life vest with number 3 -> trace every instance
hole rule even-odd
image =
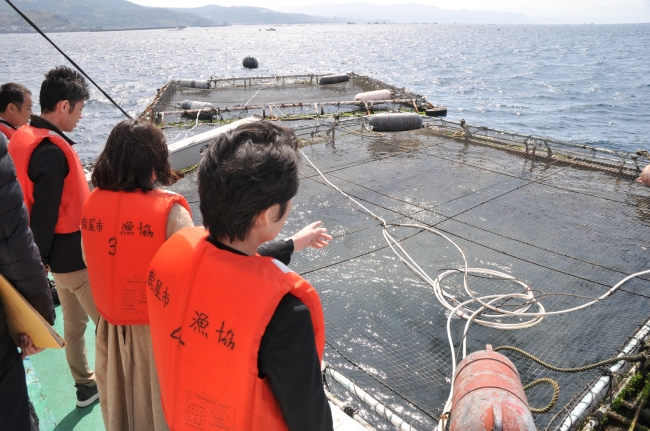
[[[318,357],[322,360],[325,336],[322,307],[317,293],[309,283],[278,261],[268,257],[239,255],[216,247],[206,240],[207,232],[203,227],[181,229],[163,245],[151,263],[147,290],[152,344],[160,384],[163,409],[167,423],[172,431],[223,431],[228,430],[275,431],[288,429],[278,402],[273,393],[268,377],[260,378],[258,374],[258,354],[262,337],[282,297],[289,292],[309,307]]]
[[[168,216],[173,205],[177,203],[190,210],[185,198],[178,194],[158,189],[144,193],[140,190],[130,192],[93,189],[83,208],[81,226],[84,249],[92,293],[99,313],[109,323],[115,325],[134,325],[149,324],[146,291],[147,270],[153,257],[160,247],[165,242]]]

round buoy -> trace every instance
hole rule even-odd
[[[422,127],[422,118],[419,114],[411,113],[390,113],[388,114],[376,114],[371,116],[369,122],[374,131],[382,132],[387,131],[405,131],[418,129]]]
[[[320,77],[319,82],[319,84],[323,85],[330,84],[334,84],[339,83],[346,82],[350,80],[350,76],[346,74],[341,74],[339,75],[329,75]]]
[[[427,116],[436,117],[442,117],[447,115],[447,108],[440,106],[436,106],[433,108],[426,109],[426,114]]]
[[[243,61],[242,63],[243,67],[250,69],[254,69],[258,67],[258,62],[256,58],[249,56],[247,56]]]

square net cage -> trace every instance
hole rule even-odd
[[[303,157],[299,191],[282,235],[288,236],[319,219],[335,238],[327,249],[296,252],[290,266],[317,288],[325,310],[327,343],[324,360],[418,430],[435,429],[451,387],[452,359],[446,329],[449,310],[442,305],[433,289],[402,262],[386,243],[378,216],[391,226],[385,228],[421,268],[459,302],[470,299],[463,287],[462,256],[451,243],[425,229],[403,226],[407,224],[434,228],[458,243],[467,257],[467,266],[508,274],[518,281],[470,272],[467,285],[475,295],[482,296],[524,291],[519,281],[530,287],[534,304],[542,304],[547,312],[575,307],[601,296],[625,276],[650,268],[650,189],[635,181],[648,156],[601,149],[426,117],[422,129],[401,132],[374,132],[365,117],[329,119],[308,124],[290,122],[300,140],[304,154],[321,171],[322,175]],[[526,329],[502,330],[473,323],[466,336],[467,352],[505,345],[518,347],[549,363],[563,367],[576,367],[616,356],[638,328],[648,323],[650,304],[650,278],[643,276],[629,280],[608,298],[580,311],[548,317]],[[560,383],[559,402],[546,413],[534,414],[537,429],[557,430],[590,386],[602,375],[599,369],[576,373],[556,373],[525,357],[505,352],[517,367],[524,385],[547,376]],[[328,389],[378,430],[396,429],[338,383],[327,377]],[[185,195],[191,204],[197,225],[201,223],[194,173],[171,188]],[[545,407],[553,395],[553,387],[539,384],[526,392],[531,407]],[[453,317],[450,328],[458,350],[466,320]],[[498,323],[526,323],[527,318],[501,317]],[[323,177],[350,196],[344,195],[326,182]],[[365,211],[348,197],[365,206]],[[522,307],[521,303],[502,306]]]
[[[349,81],[332,84],[320,84],[321,79],[327,75],[320,74],[240,78],[213,78],[201,81],[191,80],[172,81],[159,90],[153,101],[141,116],[163,127],[195,127],[201,125],[224,124],[253,115],[274,120],[294,121],[318,119],[328,117],[342,118],[366,115],[372,112],[394,111],[409,112],[422,112],[433,107],[424,97],[368,77],[348,72]],[[355,95],[384,89],[385,96],[376,95],[374,100],[356,100]]]

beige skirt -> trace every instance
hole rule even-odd
[[[151,344],[149,325],[137,325],[115,326],[107,322],[100,316],[97,326],[96,339],[96,376],[101,409],[106,431],[169,431],[163,414],[160,396],[160,391]]]

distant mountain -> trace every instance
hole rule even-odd
[[[292,24],[315,23],[343,22],[343,19],[330,18],[319,16],[312,16],[304,14],[288,13],[283,13],[265,8],[242,6],[227,7],[215,5],[209,5],[207,6],[192,8],[169,8],[172,10],[194,15],[212,21],[217,24],[227,23],[230,24]]]
[[[12,2],[35,22],[38,26],[55,27],[66,26],[76,28],[88,27],[93,28],[139,28],[211,25],[212,21],[193,15],[170,10],[165,8],[156,8],[141,6],[122,0],[13,0]],[[0,1],[0,27],[7,27],[12,25],[20,27],[28,26],[19,15],[3,1]]]
[[[543,22],[543,18],[531,17],[518,13],[512,13],[492,11],[452,10],[443,9],[438,7],[414,3],[410,4],[381,5],[366,3],[348,3],[344,4],[330,3],[317,4],[295,7],[278,7],[276,10],[286,12],[291,11],[325,17],[344,17],[352,21],[363,23],[367,22],[420,23],[426,22],[431,23],[458,23],[487,24],[535,24]]]

